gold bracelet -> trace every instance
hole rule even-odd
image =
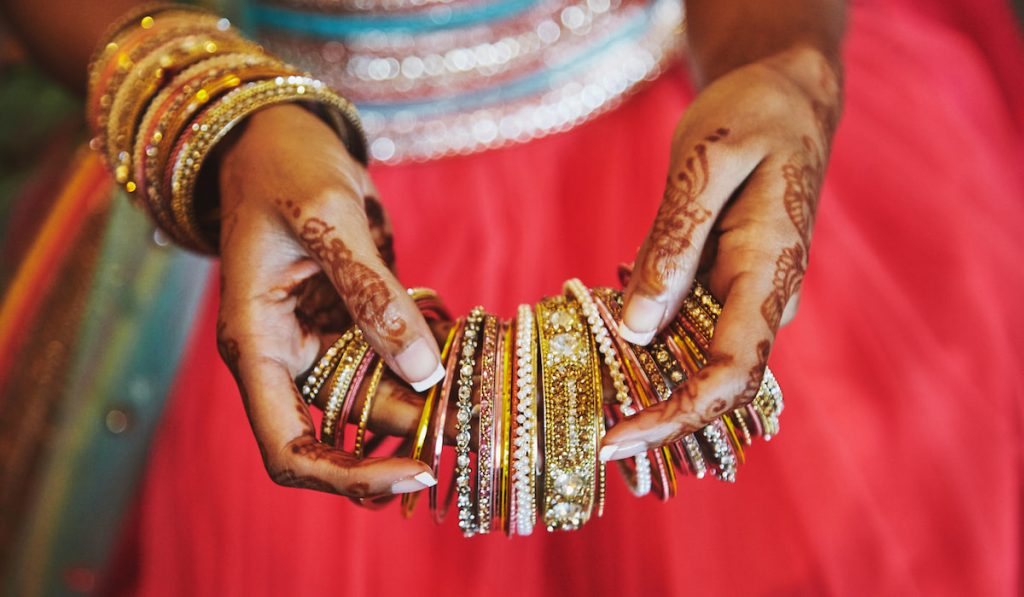
[[[344,349],[354,336],[354,328],[348,330],[332,344],[314,366],[306,378],[301,390],[301,395],[304,401],[308,404],[313,402],[327,379],[335,369]]]
[[[332,444],[338,424],[344,425],[346,421],[338,421],[346,398],[358,366],[369,349],[369,345],[365,340],[361,331],[357,331],[352,341],[346,347],[342,357],[331,379],[329,397],[324,409],[321,427],[321,442]]]
[[[622,357],[615,349],[609,330],[602,319],[592,296],[580,279],[574,278],[565,282],[563,290],[570,293],[580,303],[583,314],[611,379],[619,409],[625,417],[632,416],[638,412],[633,397],[629,391],[622,367]],[[626,475],[630,489],[638,498],[647,495],[651,489],[651,465],[647,452],[634,456],[634,470]],[[599,513],[603,508],[603,500],[599,500]],[[625,463],[620,462],[619,466],[625,469]]]
[[[493,315],[487,314],[484,318],[480,352],[480,367],[478,391],[479,401],[478,429],[476,501],[478,534],[486,534],[490,532],[492,507],[494,495],[493,477],[496,463],[495,420],[498,406],[495,399],[497,371],[498,321]]]
[[[188,236],[177,240],[189,248],[209,253],[214,253],[215,242],[203,237],[198,220],[193,195],[197,176],[206,158],[219,141],[236,125],[252,113],[272,105],[288,102],[311,101],[332,109],[337,113],[348,113],[354,110],[350,102],[338,95],[320,81],[307,76],[280,76],[273,79],[249,84],[228,93],[195,120],[190,127],[193,135],[181,141],[176,153],[170,178],[171,207],[175,222]],[[348,134],[339,130],[339,135]]]
[[[108,163],[114,168],[116,180],[131,192],[131,153],[134,147],[139,116],[158,92],[179,72],[199,62],[217,55],[236,53],[256,53],[259,47],[235,35],[213,28],[209,31],[198,30],[191,34],[172,38],[137,61],[129,74],[114,93],[106,127],[106,155]]]
[[[355,436],[353,453],[357,459],[363,459],[365,440],[365,434],[372,409],[373,400],[377,393],[384,369],[384,361],[378,357],[378,359],[368,383],[363,405],[360,415]]]
[[[103,52],[99,62],[94,65],[94,72],[90,73],[90,80],[94,83],[90,86],[87,102],[87,113],[94,137],[89,146],[100,151],[105,156],[109,156],[107,130],[108,122],[117,92],[132,73],[138,61],[173,39],[186,36],[196,31],[210,28],[219,29],[226,21],[212,14],[187,11],[165,11],[155,17],[147,16],[140,20],[140,28],[123,35],[120,40],[107,45],[108,51]],[[128,170],[126,166],[114,169],[115,178],[122,184],[127,181]]]
[[[166,191],[166,163],[177,142],[182,129],[197,109],[218,94],[255,78],[261,79],[287,73],[287,67],[275,59],[266,55],[226,54],[206,60],[183,71],[153,99],[140,121],[132,159],[135,169],[134,180],[139,186],[138,193],[129,196],[148,212],[156,225],[174,239],[184,237],[185,233],[178,230],[171,214],[170,199]]]
[[[544,503],[543,518],[548,530],[574,530],[586,523],[593,511],[598,477],[597,451],[603,428],[599,363],[593,341],[583,322],[582,313],[578,304],[560,296],[542,299],[536,306],[536,318],[539,330],[542,378],[544,433]]]
[[[438,383],[430,388],[425,399],[415,435],[413,441],[412,458],[422,461],[423,449],[426,441],[429,424],[432,418],[433,411],[437,406],[439,393],[443,384]],[[401,500],[401,508],[404,516],[411,517],[420,494],[419,492],[403,493]],[[441,362],[446,363],[452,349],[456,327],[454,325],[450,330],[441,352]],[[430,454],[428,458],[432,460],[433,454]]]

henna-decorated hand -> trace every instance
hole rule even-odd
[[[317,360],[328,334],[341,331],[350,312],[371,345],[400,376],[419,390],[431,386],[443,376],[436,340],[416,306],[392,274],[379,249],[389,249],[387,222],[375,198],[376,192],[364,168],[351,157],[333,131],[311,113],[298,106],[282,105],[252,115],[246,128],[225,153],[220,164],[222,285],[218,339],[222,355],[236,377],[266,469],[275,481],[285,485],[308,487],[354,497],[416,491],[436,482],[427,466],[413,459],[368,459],[361,461],[317,441],[310,412],[301,399],[294,380]],[[388,413],[388,407],[379,407],[373,410]]]
[[[819,191],[841,105],[840,69],[817,51],[802,46],[735,69],[709,84],[688,108],[675,133],[666,191],[652,228],[640,250],[628,285],[620,333],[635,344],[647,344],[678,312],[696,274],[725,302],[711,346],[708,366],[677,390],[670,400],[642,412],[611,429],[604,440],[602,459],[622,459],[693,433],[727,411],[750,402],[758,390],[777,329],[794,316],[808,252]]]

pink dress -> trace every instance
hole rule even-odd
[[[846,50],[847,99],[824,189],[799,316],[781,334],[769,361],[787,396],[781,436],[752,448],[735,485],[684,477],[675,500],[635,499],[612,472],[606,514],[579,532],[463,539],[454,522],[436,528],[423,511],[406,521],[394,510],[364,512],[341,498],[275,486],[265,474],[234,384],[216,354],[213,333],[218,294],[212,284],[155,444],[132,524],[125,531],[115,586],[139,595],[597,595],[1014,595],[1020,593],[1024,335],[1024,79],[1024,52],[1009,6],[964,1],[957,3],[876,2],[853,6]],[[671,131],[693,93],[677,67],[615,110],[569,132],[508,148],[421,164],[377,167],[373,174],[394,221],[399,274],[405,284],[435,287],[457,314],[478,302],[507,317],[517,305],[553,293],[572,275],[591,285],[614,283],[616,264],[631,259],[653,217],[664,179]]]

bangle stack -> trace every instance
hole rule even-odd
[[[454,501],[465,536],[496,532],[524,536],[532,534],[539,520],[549,531],[577,529],[604,510],[605,468],[598,458],[598,447],[607,426],[668,398],[673,390],[707,365],[709,344],[721,307],[707,291],[696,284],[676,319],[646,347],[630,344],[618,336],[616,322],[622,307],[622,292],[608,288],[588,288],[576,279],[565,282],[563,295],[544,298],[534,306],[520,305],[513,320],[503,320],[476,306],[466,317],[452,321],[435,294],[422,288],[410,292],[425,316],[451,325],[441,356],[447,372],[446,380],[428,390],[417,432],[394,453],[414,456],[431,466],[439,479],[442,473],[445,417],[451,401],[456,420],[450,490],[443,497],[439,485],[430,489],[430,509],[439,524]],[[753,402],[725,414],[679,441],[618,462],[634,495],[656,494],[664,500],[676,494],[677,475],[709,476],[732,483],[754,437],[769,438],[776,433],[783,404],[780,387],[768,369]],[[309,402],[323,392],[327,395],[321,440],[344,449],[342,428],[352,414],[358,458],[373,452],[363,437],[382,368],[357,329],[351,329],[330,346],[302,381],[302,396]],[[352,413],[364,377],[369,377],[361,412]],[[403,497],[403,512],[409,516],[417,498],[412,494]],[[606,401],[602,393],[606,384],[612,390]]]
[[[318,80],[266,54],[261,47],[236,34],[227,20],[197,9],[169,3],[147,5],[130,12],[112,28],[90,62],[87,119],[95,135],[89,145],[105,157],[117,181],[168,237],[188,249],[215,254],[219,242],[217,226],[205,221],[196,204],[196,197],[202,194],[205,208],[212,214],[217,207],[216,189],[196,189],[201,169],[226,135],[255,111],[284,102],[299,102],[314,109],[334,128],[355,158],[366,164],[366,146],[361,124],[352,104]]]

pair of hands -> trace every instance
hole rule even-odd
[[[367,171],[351,158],[332,130],[307,111],[295,106],[279,106],[257,113],[225,153],[220,164],[222,285],[218,340],[221,354],[236,378],[266,469],[275,483],[361,497],[418,491],[437,482],[428,466],[412,458],[360,459],[318,441],[309,409],[301,399],[294,380],[308,369],[348,322],[354,321],[389,367],[372,409],[369,426],[376,432],[407,436],[416,426],[423,399],[410,388],[425,389],[443,376],[436,337],[445,331],[430,328],[391,271],[390,229]],[[754,399],[776,332],[795,314],[821,182],[841,104],[840,81],[835,67],[816,50],[799,47],[735,69],[710,83],[688,108],[674,135],[667,188],[653,226],[639,252],[627,290],[620,333],[630,341],[645,345],[678,311],[695,275],[724,301],[707,367],[666,401],[624,421],[608,431],[600,454],[603,460],[625,458],[690,434],[724,413]]]

